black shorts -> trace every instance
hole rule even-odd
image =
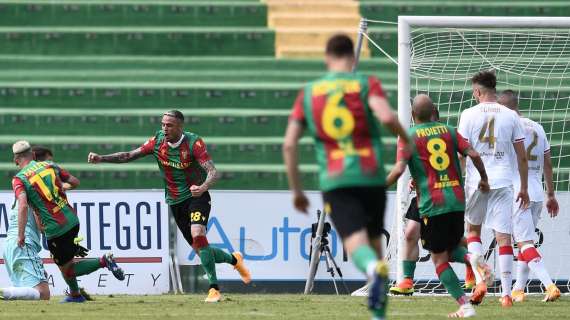
[[[334,224],[341,237],[345,239],[353,233],[362,229],[366,229],[370,238],[378,238],[383,231],[384,221],[384,212],[386,200],[386,196],[385,187],[352,187],[336,189],[322,193],[325,204],[325,212],[329,213]],[[330,213],[326,211],[330,209]]]
[[[419,210],[417,202],[417,197],[412,197],[411,201],[405,216],[407,219],[415,221],[419,223],[421,223],[420,215],[419,214]]]
[[[173,215],[178,227],[189,244],[192,245],[191,225],[196,224],[207,226],[211,209],[211,198],[209,192],[207,191],[198,198],[189,198],[178,204],[170,205],[171,214]]]
[[[421,221],[421,227],[420,231],[423,248],[434,253],[440,253],[454,250],[459,245],[464,234],[464,212],[452,212],[431,217],[423,217]]]
[[[79,224],[62,235],[58,237],[47,240],[48,247],[54,261],[58,266],[62,266],[72,260],[77,252],[78,248],[74,241],[78,234],[80,228]]]

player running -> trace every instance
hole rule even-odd
[[[461,136],[455,129],[445,124],[431,121],[435,106],[427,95],[421,94],[414,98],[412,110],[415,123],[408,131],[415,147],[410,156],[399,144],[396,165],[386,180],[387,185],[392,185],[405,170],[407,161],[411,175],[415,182],[421,223],[420,231],[423,247],[430,252],[438,277],[450,294],[460,306],[458,311],[448,315],[452,318],[465,318],[475,316],[475,310],[465,295],[457,277],[449,262],[472,264],[485,281],[493,281],[492,276],[481,255],[471,255],[461,244],[464,231],[464,221],[465,199],[458,153],[469,157],[481,178],[477,186],[481,192],[487,192],[489,188],[485,168],[479,155]]]
[[[298,142],[306,128],[314,138],[317,150],[317,159],[320,170],[320,187],[323,192],[324,204],[324,212],[330,215],[343,241],[344,246],[358,269],[373,280],[369,296],[369,306],[375,319],[383,319],[386,314],[388,265],[380,259],[380,233],[383,227],[383,218],[386,199],[385,192],[385,175],[383,159],[384,148],[382,142],[378,120],[394,133],[402,137],[403,143],[407,143],[407,136],[397,118],[391,110],[378,79],[351,72],[354,61],[354,48],[352,40],[344,35],[336,35],[329,39],[326,46],[326,61],[328,72],[325,76],[305,86],[300,92],[295,102],[285,136],[283,153],[295,208],[306,214],[309,203],[303,192],[299,175],[297,154]]]
[[[473,97],[480,103],[463,111],[460,118],[458,131],[473,147],[481,156],[489,175],[490,192],[484,195],[476,188],[480,177],[474,166],[473,162],[468,160],[466,164],[466,180],[465,184],[466,202],[466,217],[468,233],[468,249],[471,254],[482,255],[481,227],[483,223],[494,231],[496,240],[499,247],[499,256],[498,260],[501,273],[502,296],[500,300],[503,307],[512,307],[511,289],[512,281],[513,248],[511,244],[512,224],[512,215],[514,198],[512,176],[514,166],[517,162],[520,175],[520,189],[516,198],[522,208],[527,208],[529,200],[527,189],[527,172],[528,166],[524,144],[524,135],[518,115],[513,111],[496,102],[496,77],[493,71],[482,71],[472,76]],[[473,291],[472,302],[476,304],[481,302],[487,291],[487,286],[481,279],[477,277],[477,285]]]
[[[241,253],[237,252],[229,254],[218,248],[209,245],[206,235],[206,230],[211,208],[211,200],[209,190],[217,179],[217,171],[201,137],[191,132],[185,132],[183,128],[184,118],[183,114],[177,110],[172,110],[164,113],[162,120],[162,129],[140,147],[132,151],[103,155],[92,153],[88,154],[88,162],[96,164],[101,162],[116,163],[126,163],[152,154],[156,159],[165,182],[166,201],[182,234],[186,240],[200,256],[202,266],[208,277],[210,288],[205,302],[219,302],[222,298],[218,284],[215,267],[215,263],[227,263],[233,265],[240,275],[244,283],[248,284],[251,280],[250,274],[244,263]]]
[[[13,145],[14,161],[20,170],[12,180],[12,184],[18,204],[18,234],[17,245],[24,249],[26,242],[25,228],[28,218],[28,208],[32,207],[39,216],[47,239],[48,247],[65,280],[69,287],[69,295],[61,302],[84,302],[86,298],[81,295],[76,277],[88,274],[106,266],[118,280],[124,280],[124,274],[114,261],[112,254],[108,253],[99,259],[85,259],[75,262],[74,257],[78,251],[78,247],[74,240],[77,236],[79,231],[79,221],[75,212],[68,202],[65,193],[64,182],[72,188],[79,186],[79,180],[52,162],[36,162],[33,158],[33,154],[30,144],[26,141],[18,141]]]
[[[553,219],[557,216],[559,209],[558,203],[555,197],[553,184],[552,165],[550,153],[550,147],[543,127],[536,122],[522,116],[519,111],[517,95],[511,90],[502,91],[498,101],[518,114],[524,130],[525,138],[525,144],[528,160],[528,186],[530,202],[528,209],[515,208],[513,212],[513,236],[519,250],[517,266],[517,278],[512,293],[512,297],[515,302],[521,302],[525,300],[524,290],[530,270],[538,277],[546,289],[545,302],[557,300],[560,296],[560,291],[553,282],[535,245],[537,238],[535,230],[542,211],[544,196],[544,191],[542,183],[543,169],[548,198],[546,204],[547,211]],[[519,185],[518,172],[514,169],[513,182],[516,189]]]

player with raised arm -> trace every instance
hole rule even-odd
[[[390,131],[402,137],[403,143],[407,142],[406,132],[390,108],[378,79],[351,72],[354,62],[354,44],[347,35],[335,35],[328,40],[326,47],[326,62],[328,74],[302,88],[294,104],[285,136],[283,153],[290,187],[293,193],[293,204],[297,210],[306,213],[309,203],[302,190],[297,157],[298,142],[306,128],[315,141],[320,172],[320,187],[323,193],[324,212],[330,215],[342,239],[344,246],[358,269],[372,280],[368,301],[374,319],[384,319],[387,301],[388,265],[381,260],[380,235],[382,229],[385,204],[385,175],[383,159],[384,147],[381,140],[380,123],[384,124]]]
[[[26,141],[18,141],[13,146],[14,161],[20,170],[12,180],[12,184],[18,204],[18,236],[17,245],[24,249],[26,243],[26,235],[25,231],[28,221],[28,210],[31,206],[40,218],[51,254],[69,288],[69,295],[61,302],[84,302],[86,298],[81,295],[76,277],[88,274],[105,267],[109,269],[117,279],[124,280],[124,272],[117,265],[112,255],[108,253],[99,259],[84,259],[80,261],[74,261],[74,257],[78,251],[78,246],[75,241],[79,231],[79,221],[74,209],[70,206],[65,193],[65,189],[76,188],[79,184],[79,180],[53,162],[38,162],[33,159],[33,154],[30,144]]]
[[[524,292],[530,269],[538,277],[546,289],[545,302],[557,300],[560,296],[560,291],[553,282],[543,262],[540,254],[535,246],[535,241],[538,240],[535,230],[543,208],[544,192],[542,181],[543,172],[548,195],[546,205],[547,211],[552,218],[557,216],[559,208],[554,191],[550,147],[543,127],[536,122],[520,114],[517,95],[511,90],[506,90],[501,93],[498,102],[516,112],[520,117],[525,136],[525,145],[528,161],[528,187],[530,202],[528,209],[514,208],[513,215],[513,237],[519,249],[517,267],[517,275],[512,294],[513,300],[517,302],[523,302],[526,296]],[[519,184],[518,171],[514,169],[513,182],[516,189]]]
[[[201,137],[194,133],[188,132],[183,130],[184,116],[179,110],[172,110],[165,113],[162,118],[162,129],[140,147],[132,151],[103,155],[92,153],[88,154],[88,162],[96,164],[101,162],[114,163],[126,163],[148,155],[153,155],[157,161],[160,170],[165,182],[165,189],[166,201],[178,227],[186,240],[198,254],[209,281],[210,288],[205,302],[219,302],[222,298],[218,284],[215,263],[227,263],[233,265],[240,275],[244,283],[248,284],[251,280],[250,274],[243,261],[242,253],[236,252],[230,254],[218,248],[209,245],[206,235],[206,231],[211,209],[211,200],[209,190],[218,178],[217,171]]]
[[[516,200],[522,208],[526,208],[529,202],[527,188],[527,165],[526,152],[524,148],[524,133],[517,113],[496,102],[496,77],[493,71],[481,71],[472,77],[473,95],[478,104],[463,111],[460,118],[458,131],[473,147],[481,156],[489,177],[490,192],[486,194],[481,193],[477,187],[480,177],[472,161],[467,158],[465,187],[466,199],[466,209],[465,213],[468,235],[467,239],[469,252],[476,255],[482,255],[481,228],[484,221],[486,226],[494,231],[496,241],[499,247],[499,263],[502,291],[501,304],[504,308],[512,306],[511,290],[512,280],[513,249],[511,243],[512,227],[512,214],[514,199],[512,176],[514,166],[517,162],[520,175],[520,188]],[[487,291],[487,286],[475,272],[477,283],[472,296],[472,302],[476,304],[481,303]]]
[[[477,186],[481,192],[487,192],[489,188],[485,168],[479,155],[461,136],[455,128],[432,120],[435,107],[428,95],[420,94],[414,98],[412,109],[415,125],[408,132],[413,141],[414,148],[410,156],[399,144],[397,154],[397,163],[386,179],[386,185],[394,184],[404,172],[407,165],[415,182],[421,224],[420,231],[423,247],[430,252],[438,277],[450,294],[460,306],[459,311],[447,315],[451,318],[465,318],[475,316],[475,310],[465,295],[457,277],[449,262],[473,264],[475,268],[486,281],[493,281],[489,267],[484,263],[482,255],[470,255],[461,243],[464,232],[464,221],[465,199],[458,153],[470,157],[481,178]]]

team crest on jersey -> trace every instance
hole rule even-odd
[[[182,150],[181,153],[181,155],[182,161],[186,162],[184,161],[186,161],[188,156],[188,152],[186,150]]]

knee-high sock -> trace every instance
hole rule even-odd
[[[210,286],[217,288],[217,278],[215,266],[216,261],[215,260],[215,256],[214,252],[209,245],[204,247],[200,248],[199,256],[200,256],[202,266],[207,275]]]
[[[406,278],[413,279],[414,277],[416,266],[416,261],[414,260],[403,260],[402,262],[403,270],[403,274],[404,278]]]
[[[476,236],[472,236],[467,238],[467,248],[469,253],[475,254],[482,255],[482,243],[481,238]]]
[[[529,269],[533,271],[534,274],[538,277],[545,287],[547,287],[553,284],[552,280],[546,269],[539,253],[534,246],[529,244],[530,245],[526,245],[521,249],[524,260],[527,261]]]
[[[375,268],[378,261],[378,257],[375,251],[368,245],[360,245],[352,254],[352,259],[354,263],[358,270],[366,274],[370,278],[374,276]]]
[[[516,281],[513,288],[515,290],[524,290],[526,286],[526,282],[527,283],[530,270],[527,263],[524,259],[522,255],[522,253],[519,249],[519,253],[517,257],[516,270]]]
[[[84,275],[89,274],[103,267],[104,263],[99,259],[86,259],[79,261],[75,262],[72,266],[73,271],[75,276],[80,276]]]
[[[210,246],[210,249],[213,255],[214,255],[214,259],[215,263],[226,263],[234,265],[238,261],[230,254],[221,249],[214,247]]]
[[[500,246],[499,249],[499,264],[501,275],[500,277],[501,281],[502,292],[502,296],[511,296],[512,280],[512,276],[513,254],[513,250],[512,246]]]
[[[34,288],[30,287],[9,287],[1,289],[2,293],[5,300],[40,300],[40,294],[38,290]]]
[[[460,285],[459,280],[456,274],[448,262],[436,266],[436,272],[440,280],[453,298],[461,305],[467,303],[464,292]]]

